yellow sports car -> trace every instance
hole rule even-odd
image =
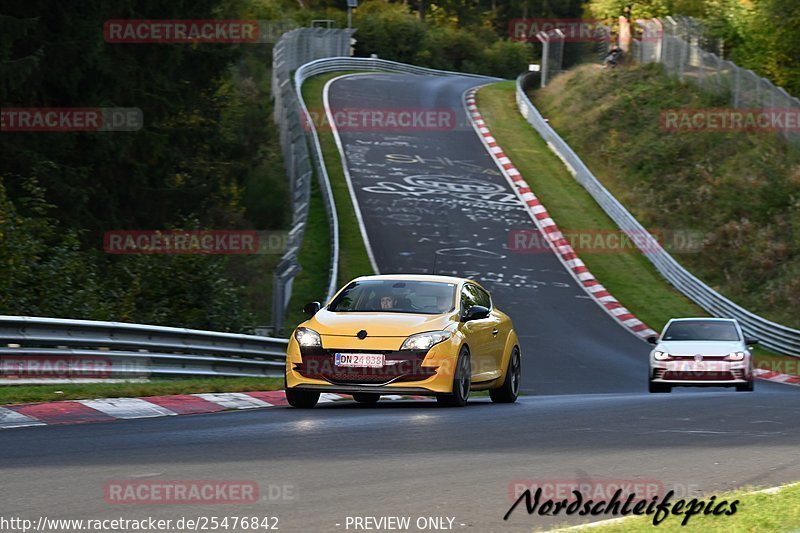
[[[305,312],[312,316],[294,331],[288,346],[286,364],[286,397],[291,407],[310,408],[317,404],[321,392],[351,393],[357,402],[376,403],[382,394],[435,395],[439,404],[446,406],[465,406],[471,390],[489,390],[492,401],[507,403],[517,400],[520,384],[521,354],[517,336],[509,317],[494,307],[489,293],[476,282],[462,278],[428,275],[380,275],[357,278],[342,288],[324,308],[317,301],[306,305]]]

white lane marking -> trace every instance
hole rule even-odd
[[[581,266],[585,266],[585,264],[581,259],[577,258],[569,260],[566,260],[565,263],[569,268],[573,268]]]
[[[342,396],[338,394],[332,393],[321,393],[320,396],[319,403],[326,403],[341,400]]]
[[[0,428],[11,428],[33,426],[46,425],[45,423],[33,418],[6,408],[0,407]]]
[[[215,403],[229,409],[249,409],[267,407],[271,407],[274,405],[243,393],[199,393],[194,395],[210,402]]]
[[[330,86],[335,82],[342,79],[358,75],[365,75],[369,73],[362,73],[358,74],[348,74],[336,77],[327,81],[323,88],[323,104],[339,154],[341,164],[356,217],[368,257],[375,275],[381,274],[380,273],[367,232],[362,213],[357,197],[354,184],[353,184],[346,153],[330,107],[330,97],[329,99]]]
[[[81,404],[116,418],[124,419],[147,418],[176,415],[178,414],[163,407],[138,398],[103,398],[105,399],[81,400],[76,400]]]

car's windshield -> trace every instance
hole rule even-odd
[[[735,341],[740,340],[739,334],[733,322],[725,321],[693,320],[686,320],[674,322],[669,326],[663,336],[662,340],[669,341]]]
[[[420,281],[386,280],[365,280],[352,283],[339,294],[330,305],[328,309],[335,312],[385,312],[431,314],[440,314],[448,312],[454,309],[456,285],[451,283]]]

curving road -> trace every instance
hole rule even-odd
[[[458,126],[444,131],[340,131],[341,146],[376,264],[381,272],[430,272],[436,256],[436,272],[472,276],[491,288],[499,307],[511,315],[522,334],[525,397],[516,405],[501,406],[479,397],[463,409],[439,409],[434,402],[385,402],[374,408],[349,403],[325,404],[312,411],[285,409],[177,417],[77,426],[24,428],[0,433],[0,493],[4,516],[89,518],[278,515],[281,531],[346,531],[346,516],[452,517],[454,531],[522,531],[585,520],[577,517],[544,518],[517,511],[505,522],[502,518],[510,506],[509,487],[522,480],[644,481],[675,489],[679,495],[711,494],[743,485],[773,485],[800,479],[800,397],[796,388],[760,382],[754,394],[738,394],[725,389],[679,390],[669,396],[646,394],[646,344],[618,326],[575,282],[551,253],[514,254],[505,247],[509,231],[535,228],[465,120],[461,93],[481,80],[458,77],[442,78],[376,74],[345,77],[330,83],[328,98],[332,109],[450,109]],[[112,479],[227,479],[256,481],[267,495],[259,503],[245,506],[108,505],[103,498],[103,486]],[[287,488],[280,498],[269,498],[269,486]]]

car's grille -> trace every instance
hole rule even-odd
[[[670,354],[670,359],[680,361],[691,361],[695,360],[696,355],[690,355]],[[727,354],[722,355],[703,355],[702,358],[703,361],[722,361],[727,358]]]
[[[436,374],[437,367],[422,367],[427,351],[387,351],[304,349],[301,352],[302,363],[295,363],[295,370],[305,377],[316,379],[323,379],[335,384],[372,384],[377,385],[398,382],[418,381],[426,379]],[[384,354],[386,365],[380,368],[360,367],[336,367],[335,362],[335,352],[375,354]]]
[[[734,377],[733,373],[729,371],[664,371],[662,379],[667,380],[673,380],[690,381],[694,380],[701,381],[713,381],[711,380],[727,381],[735,379],[742,379],[738,377]]]

